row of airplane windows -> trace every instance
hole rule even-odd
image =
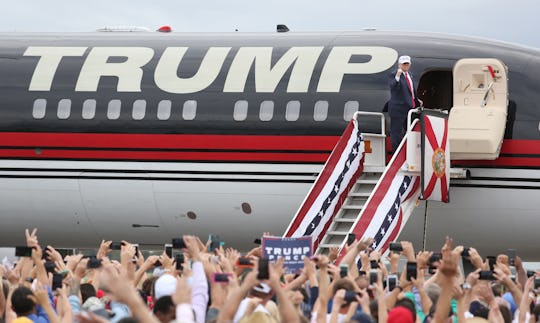
[[[315,103],[313,109],[313,117],[314,121],[324,121],[328,118],[329,101],[321,100]],[[56,112],[57,118],[62,120],[69,119],[72,115],[72,103],[70,99],[61,99],[58,103]],[[259,119],[262,121],[271,121],[274,117],[274,101],[267,100],[260,103],[259,110]],[[245,100],[240,100],[235,102],[233,113],[233,119],[236,121],[243,121],[247,119],[249,102]],[[295,100],[286,102],[285,119],[288,121],[297,121],[300,116],[300,101]],[[143,120],[147,115],[146,110],[147,102],[144,100],[135,100],[131,108],[131,115],[133,120]],[[169,100],[163,100],[158,103],[157,110],[157,119],[165,121],[171,118],[172,102]],[[183,103],[182,112],[182,118],[185,120],[194,120],[197,112],[197,101],[193,100],[188,100]],[[96,100],[92,99],[88,99],[83,102],[82,109],[82,118],[86,120],[91,120],[95,118],[96,112]],[[47,104],[47,99],[36,99],[33,104],[32,115],[34,119],[42,119],[46,116]],[[107,117],[110,121],[119,119],[122,106],[122,101],[117,99],[109,101],[107,111]],[[347,101],[344,106],[344,110],[343,117],[345,121],[350,120],[355,112],[359,109],[359,101]]]

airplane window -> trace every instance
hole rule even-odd
[[[268,101],[263,101],[260,106],[260,110],[259,117],[261,121],[268,121],[272,120],[273,116],[274,108],[274,102],[272,101],[266,100]]]
[[[248,108],[248,102],[245,100],[240,100],[235,103],[233,117],[235,121],[242,121],[246,120],[247,116]]]
[[[287,104],[286,108],[285,119],[288,121],[297,121],[299,117],[300,109],[300,102],[298,101],[289,101]]]
[[[184,102],[182,116],[184,120],[194,120],[196,115],[197,103],[197,101],[193,100],[189,100]]]
[[[121,101],[116,99],[117,100],[111,100],[108,105],[107,118],[111,120],[114,120],[119,119],[120,115],[121,107]]]
[[[318,101],[315,103],[314,112],[314,116],[313,116],[315,121],[325,121],[327,117],[329,104],[328,101]]]
[[[357,101],[349,101],[345,103],[344,113],[343,117],[345,121],[350,121],[356,111],[357,112],[359,109],[359,102]]]
[[[92,119],[95,117],[96,105],[96,100],[92,99],[88,99],[83,102],[82,113],[82,118],[88,120],[88,119]]]
[[[71,100],[69,99],[61,99],[58,104],[57,117],[60,119],[68,119],[70,115],[71,109]]]
[[[141,120],[144,118],[146,110],[146,101],[144,100],[137,100],[133,102],[132,118],[135,120]]]
[[[157,118],[160,120],[167,120],[170,118],[171,110],[171,106],[172,104],[170,100],[163,100],[159,102],[158,107],[157,114]]]
[[[34,119],[42,119],[45,117],[46,107],[46,103],[47,103],[46,99],[37,99],[34,101],[32,115]]]

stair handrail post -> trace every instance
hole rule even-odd
[[[380,134],[383,135],[387,134],[386,133],[386,126],[385,117],[384,113],[379,112],[361,111],[356,111],[353,115],[353,119],[355,119],[358,123],[359,118],[361,115],[368,116],[379,116],[380,118],[381,126],[381,130]]]

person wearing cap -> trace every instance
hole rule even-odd
[[[391,95],[388,105],[388,110],[391,120],[391,134],[392,152],[396,151],[405,133],[406,129],[407,115],[409,110],[423,105],[422,101],[418,99],[414,85],[413,77],[409,71],[411,64],[411,60],[410,56],[404,55],[399,57],[398,62],[398,70],[389,74],[389,84]]]

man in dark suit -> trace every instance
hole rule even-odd
[[[388,110],[391,120],[391,140],[393,153],[396,151],[406,131],[407,124],[407,115],[409,110],[423,105],[423,102],[417,98],[417,96],[413,81],[413,77],[409,72],[411,64],[411,58],[405,55],[399,57],[398,61],[399,67],[396,72],[392,72],[389,76],[388,80],[391,93],[391,97],[388,103]]]

